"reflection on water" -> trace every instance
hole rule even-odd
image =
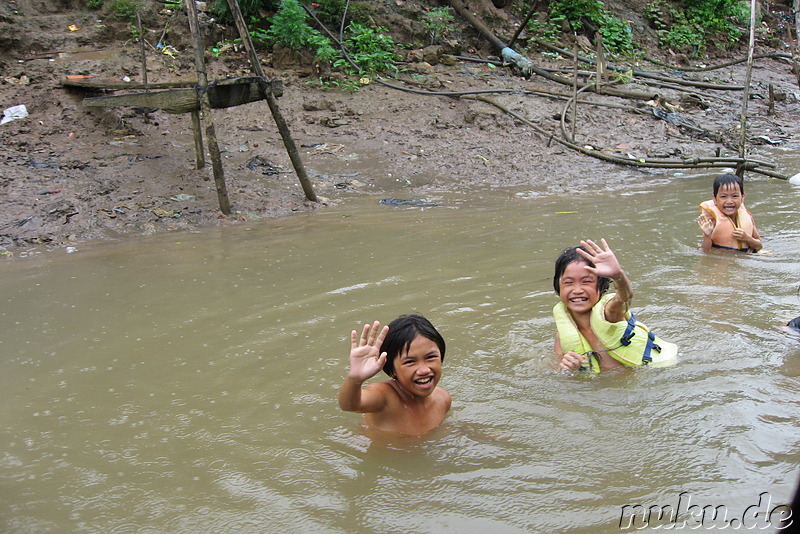
[[[672,505],[686,491],[697,505],[725,505],[733,518],[768,491],[776,504],[789,498],[798,475],[797,377],[800,373],[800,338],[778,326],[800,313],[796,257],[799,189],[778,181],[750,181],[747,199],[770,255],[701,254],[695,207],[710,194],[710,176],[675,178],[636,177],[622,194],[551,197],[500,192],[441,195],[432,209],[381,206],[376,198],[250,227],[216,229],[116,244],[84,244],[75,255],[57,251],[1,264],[0,369],[2,433],[0,523],[3,532],[543,532],[556,531],[617,532],[622,505]],[[559,252],[584,237],[609,240],[637,289],[633,307],[644,322],[681,348],[678,366],[586,377],[552,372],[552,265]],[[362,431],[358,415],[338,411],[335,394],[347,370],[348,331],[376,318],[385,322],[411,310],[427,315],[449,342],[442,384],[454,395],[453,411],[443,426],[424,438],[377,440]]]

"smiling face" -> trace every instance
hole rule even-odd
[[[720,186],[714,198],[714,202],[717,208],[724,214],[729,217],[733,218],[744,201],[744,195],[737,184],[730,183]]]
[[[442,367],[442,357],[438,345],[432,340],[421,335],[417,335],[408,347],[408,352],[402,352],[395,357],[394,368],[394,378],[401,387],[414,396],[423,397],[429,396],[433,392],[441,377]]]
[[[592,308],[599,300],[601,295],[598,286],[598,277],[587,270],[587,264],[582,261],[573,261],[567,265],[559,280],[559,297],[566,307],[571,313],[580,315],[590,313]]]

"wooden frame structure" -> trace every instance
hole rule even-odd
[[[210,83],[207,79],[202,36],[200,35],[197,9],[194,0],[188,0],[186,4],[189,25],[194,41],[197,82],[148,84],[144,54],[142,56],[143,84],[108,81],[95,81],[90,78],[68,79],[61,85],[75,87],[114,90],[144,89],[145,92],[84,98],[83,105],[89,107],[120,107],[125,106],[160,109],[168,113],[191,113],[194,133],[197,169],[203,168],[205,164],[202,128],[204,124],[209,153],[221,212],[226,215],[231,213],[221,156],[216,136],[211,110],[236,106],[261,100],[266,100],[307,200],[316,202],[317,198],[306,172],[298,151],[276,101],[284,93],[281,79],[268,80],[256,54],[237,1],[228,0],[238,31],[248,53],[248,57],[255,76],[226,79]],[[153,92],[152,89],[167,89]]]

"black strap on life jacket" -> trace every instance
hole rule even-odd
[[[642,365],[648,365],[652,360],[651,351],[654,350],[660,353],[662,349],[659,345],[655,343],[655,336],[653,332],[649,330],[648,335],[648,339],[642,357]],[[621,346],[626,346],[630,345],[632,339],[635,335],[635,330],[636,320],[634,315],[631,311],[626,329],[620,340]]]

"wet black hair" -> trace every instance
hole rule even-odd
[[[798,316],[787,323],[787,327],[800,331],[800,316]]]
[[[716,197],[718,192],[721,187],[726,185],[733,184],[738,185],[741,194],[744,195],[744,184],[742,178],[737,175],[729,173],[726,173],[719,176],[714,180],[713,185],[713,196]]]
[[[389,324],[389,331],[382,345],[381,351],[388,353],[383,370],[390,377],[395,377],[394,361],[397,356],[407,352],[414,339],[420,335],[433,341],[438,347],[443,361],[446,347],[444,339],[428,319],[418,314],[401,315]]]
[[[592,267],[596,266],[592,262],[580,255],[577,251],[579,249],[586,251],[584,247],[580,246],[578,247],[572,247],[564,250],[555,262],[555,274],[553,280],[553,286],[556,294],[560,296],[560,279],[569,264],[577,261],[582,262]],[[609,288],[610,283],[610,279],[606,277],[597,277],[597,286],[600,296],[606,293]]]

